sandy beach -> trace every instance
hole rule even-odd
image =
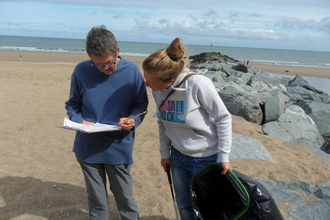
[[[79,54],[9,51],[0,51],[0,83],[1,87],[0,96],[0,121],[2,125],[0,129],[0,220],[32,220],[58,219],[73,220],[88,219],[87,197],[82,172],[72,152],[72,148],[75,132],[57,127],[63,123],[63,118],[67,116],[64,107],[64,102],[68,99],[71,73],[78,62],[88,59],[87,55]],[[266,179],[288,181],[304,181],[313,185],[330,181],[330,165],[328,161],[300,145],[285,145],[282,140],[261,134],[255,130],[261,130],[259,125],[247,122],[233,117],[233,132],[248,136],[258,140],[264,145],[274,160],[274,164],[267,161],[244,159],[231,160],[234,169],[246,175]],[[166,174],[160,166],[160,156],[158,150],[158,132],[156,120],[151,116],[155,110],[155,106],[150,89],[148,89],[150,104],[148,108],[149,112],[141,126],[137,128],[134,155],[135,162],[132,168],[134,193],[140,212],[142,220],[173,220],[175,216],[170,189]],[[266,72],[270,72],[289,75],[304,75],[330,78],[328,69],[289,67],[249,64]],[[119,219],[112,194],[109,192],[112,219]],[[281,212],[286,219],[287,209],[293,204],[287,203],[278,203]],[[144,57],[125,57],[141,66]],[[305,202],[308,203],[316,202],[317,198]]]
[[[330,80],[330,69],[324,68],[315,68],[307,67],[287,66],[272,65],[260,64],[255,64],[253,63],[249,65],[262,70],[265,72],[281,74],[290,75],[294,75],[309,76],[318,77],[329,78]]]

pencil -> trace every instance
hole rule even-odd
[[[148,111],[147,110],[139,114],[126,119],[127,120],[132,119],[139,116],[147,113]]]

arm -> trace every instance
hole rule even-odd
[[[158,119],[159,134],[160,144],[161,163],[161,165],[166,173],[166,164],[169,163],[171,167],[170,155],[171,140],[165,135],[165,129],[166,129],[161,120],[162,119]]]
[[[138,71],[138,81],[136,97],[134,98],[134,102],[132,105],[132,109],[131,113],[128,118],[133,117],[135,118],[126,121],[130,121],[135,124],[133,125],[135,128],[139,126],[142,122],[144,120],[145,114],[142,114],[141,113],[145,112],[143,111],[147,111],[148,104],[148,100],[146,88],[144,78],[143,80],[142,74]],[[137,117],[134,116],[139,115],[140,113],[141,115]]]
[[[164,169],[165,173],[166,171],[166,163],[170,163],[170,153],[171,143],[170,139],[166,136],[166,129],[159,114],[161,113],[157,112],[157,120],[159,137],[160,145],[159,149],[161,156],[161,165]],[[156,105],[157,107],[157,103],[159,98],[159,93],[157,92],[152,92]]]
[[[160,149],[161,158],[164,159],[170,158],[170,153],[171,141],[166,135],[166,129],[161,119],[159,117],[157,121],[158,125],[159,135],[160,146],[159,151]]]
[[[229,162],[229,154],[231,150],[232,136],[232,129],[231,116],[219,95],[216,90],[211,80],[207,78],[199,81],[199,87],[200,87],[198,95],[199,100],[203,107],[207,112],[214,120],[216,124],[218,137],[218,157],[219,161],[224,169],[223,173],[225,174],[228,170],[233,170]]]
[[[75,75],[75,73],[74,71],[71,77],[71,81],[69,97],[68,101],[65,102],[65,107],[67,111],[67,113],[69,117],[72,121],[80,123],[84,121],[84,119],[81,114],[82,97],[81,96],[79,90],[80,87],[77,79]]]
[[[133,101],[131,105],[132,107],[130,111],[130,115],[129,116],[124,118],[120,118],[118,124],[122,129],[127,130],[133,130],[141,124],[145,116],[145,112],[147,112],[148,101],[146,88],[144,80],[141,73],[140,72],[136,66],[135,71],[136,71],[135,76],[136,76],[135,81],[133,81],[135,86],[133,91],[135,92],[136,96],[132,99]]]

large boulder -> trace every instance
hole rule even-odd
[[[323,96],[318,93],[316,93],[310,90],[306,89],[302,87],[295,86],[293,87],[287,87],[287,95],[293,102],[306,101],[313,101],[321,103],[323,102]]]
[[[222,76],[221,75],[222,73],[218,71],[214,72],[216,71],[209,71],[205,73],[205,76],[212,80],[213,83],[215,87],[217,87],[225,83],[225,82]]]
[[[290,81],[287,87],[287,94],[291,99],[291,100],[295,102],[304,101],[312,101],[326,104],[330,104],[330,97],[328,94],[321,90],[319,90],[312,86],[304,79],[300,76],[298,74],[295,78]]]
[[[272,121],[276,121],[284,111],[284,109],[285,105],[283,100],[281,98],[277,97],[270,97],[265,104],[264,110],[265,120],[266,123]]]
[[[261,124],[263,119],[263,113],[260,107],[258,100],[253,99],[252,97],[242,92],[242,90],[238,89],[233,86],[227,86],[223,88],[218,92],[220,96],[227,108],[230,113],[234,115],[241,116],[246,119],[246,120],[254,123]]]
[[[315,152],[319,153],[320,149],[324,142],[324,140],[320,134],[316,125],[314,121],[306,114],[302,108],[296,105],[290,105],[285,111],[279,118],[277,121],[270,122],[263,125],[262,128],[263,132],[268,135],[274,137],[279,138],[290,144],[306,143],[314,153]]]
[[[324,151],[330,154],[330,105],[324,104],[325,103],[309,102],[299,102],[295,104],[299,106],[305,111],[306,114],[312,118],[316,125],[325,142],[321,148]]]
[[[238,65],[232,67],[233,69],[241,72],[246,73],[248,72],[248,70],[246,66],[242,64],[238,64]]]
[[[245,159],[247,158],[259,160],[266,160],[272,163],[274,163],[274,162],[271,156],[264,146],[257,140],[247,136],[235,133],[233,133],[233,138],[231,151],[230,156],[229,154],[230,159]]]
[[[278,90],[272,90],[274,91],[270,91],[269,94],[273,95],[271,96],[277,97],[283,100],[284,104],[285,104],[285,108],[286,108],[292,104],[292,102],[289,97],[280,91]]]
[[[232,68],[234,66],[230,64],[226,64],[228,65],[224,65],[222,68],[222,71],[226,73],[228,76],[233,77],[240,77],[242,74],[243,73]]]
[[[279,86],[281,84],[281,80],[280,80],[277,78],[269,75],[262,72],[254,72],[254,73],[250,79],[247,83],[249,85],[257,90],[257,91],[262,92],[266,90],[266,91],[271,87],[275,86]]]
[[[269,180],[266,180],[254,177],[253,179],[259,182],[267,188],[276,202],[287,203],[293,204],[288,211],[287,220],[322,220],[329,219],[330,213],[330,193],[329,188],[330,182],[325,183],[314,186],[308,183],[301,181],[289,182]],[[317,197],[317,201],[313,203],[307,201]]]
[[[316,93],[320,94],[324,94],[324,91],[319,90],[312,86],[303,78],[299,75],[296,75],[295,78],[294,78],[289,82],[288,87],[297,87],[295,86],[301,87],[307,90],[309,90]]]

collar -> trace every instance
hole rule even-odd
[[[193,72],[182,72],[182,73],[178,75],[178,76],[175,80],[173,84],[171,85],[171,89],[178,91],[184,91],[188,89],[188,84],[184,83],[179,87],[176,87],[176,85],[177,85],[182,81],[185,76]]]

